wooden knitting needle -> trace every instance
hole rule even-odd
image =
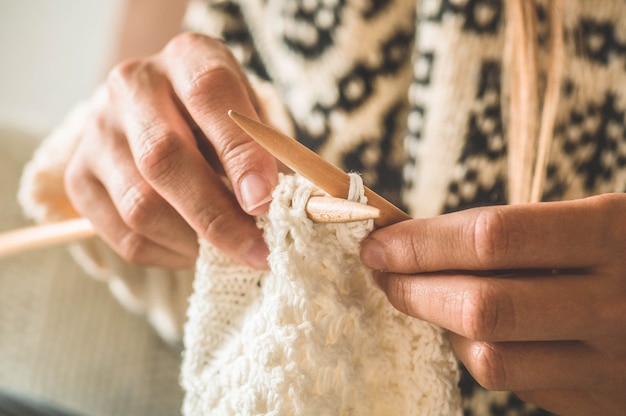
[[[343,223],[367,220],[371,219],[376,220],[381,217],[381,212],[378,208],[345,199],[325,196],[311,196],[307,202],[305,210],[309,219],[315,222],[322,223]]]
[[[33,226],[0,233],[0,258],[26,251],[75,242],[79,240],[95,236],[96,233],[90,221],[83,218],[79,218],[55,223]],[[339,198],[312,196],[307,202],[305,209],[308,217],[314,222],[327,223],[342,223],[374,219],[380,217],[380,212],[377,208]]]
[[[95,232],[91,223],[87,219],[79,218],[55,223],[33,226],[10,231],[0,234],[0,257],[16,254],[24,251],[31,250],[57,245],[69,243],[78,240],[94,236]]]
[[[230,110],[229,116],[247,133],[287,166],[308,179],[333,197],[311,196],[305,208],[308,217],[315,222],[326,223],[341,223],[373,219],[377,226],[384,226],[408,219],[408,215],[366,187],[365,192],[369,206],[346,200],[350,184],[349,176],[345,173],[296,141],[264,125]],[[96,233],[91,223],[87,219],[80,218],[35,226],[0,233],[0,257],[6,256],[29,250],[70,243],[82,239],[93,237]]]
[[[347,198],[351,180],[347,174],[306,147],[295,140],[265,125],[234,111],[230,110],[228,114],[242,129],[275,157],[295,172],[301,175],[332,196],[338,198]],[[407,214],[383,198],[366,187],[365,192],[369,205],[380,209],[380,216],[374,220],[374,224],[381,227],[409,219]]]

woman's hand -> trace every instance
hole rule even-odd
[[[197,256],[197,234],[205,238],[236,260],[260,268],[265,267],[267,248],[251,216],[264,212],[268,207],[272,189],[277,181],[276,161],[228,118],[227,111],[232,109],[257,119],[253,94],[243,73],[225,45],[219,41],[195,33],[176,36],[159,54],[144,59],[127,61],[114,68],[108,78],[105,90],[93,104],[95,109],[66,173],[66,190],[77,211],[90,220],[101,237],[127,260],[142,264],[174,268],[192,266]],[[229,186],[223,182],[226,176]]]
[[[489,389],[514,391],[523,399],[560,414],[622,414],[626,406],[626,194],[612,194],[574,201],[473,209],[429,219],[411,220],[375,231],[363,244],[361,255],[364,264],[376,270],[376,280],[396,308],[407,314],[431,322],[448,330],[456,354],[480,384]]]

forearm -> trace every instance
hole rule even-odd
[[[150,0],[127,0],[125,6],[121,12],[119,27],[114,44],[109,68],[126,59],[150,55],[157,52],[175,35],[180,32],[183,18],[187,5],[187,0],[161,0],[157,2]]]

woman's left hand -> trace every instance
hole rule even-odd
[[[479,383],[488,389],[515,391],[522,399],[559,414],[622,414],[626,406],[626,194],[611,194],[573,201],[472,209],[429,219],[415,219],[377,230],[363,243],[361,257],[365,265],[376,270],[376,280],[396,308],[409,315],[425,320],[449,330],[454,351]]]

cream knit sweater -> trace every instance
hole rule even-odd
[[[228,414],[313,415],[461,415],[457,363],[440,328],[409,317],[394,309],[375,285],[371,273],[359,260],[359,244],[372,228],[371,221],[347,224],[314,224],[306,216],[304,206],[314,187],[300,177],[283,177],[276,190],[268,215],[260,219],[270,250],[269,262],[272,272],[266,273],[253,270],[224,259],[222,255],[206,243],[202,244],[185,330],[185,350],[181,381],[185,390],[184,415]],[[352,199],[364,202],[362,182],[356,177]]]

